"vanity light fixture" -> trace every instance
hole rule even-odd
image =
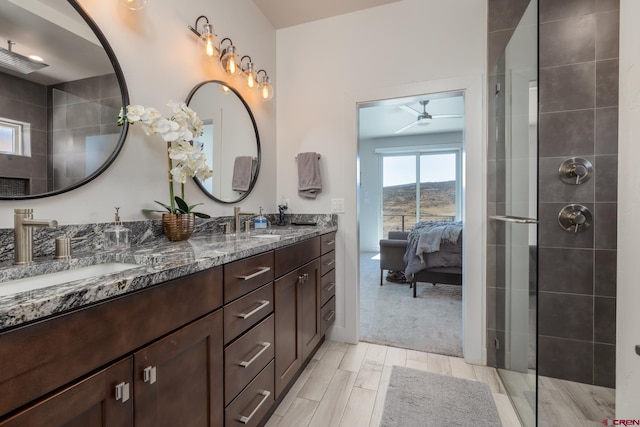
[[[236,49],[231,39],[229,38],[224,38],[221,42],[221,57],[220,61],[221,61],[223,67],[227,73],[231,75],[235,75],[238,71],[239,67],[238,62],[238,56],[236,53]],[[222,49],[222,46],[226,40],[229,44],[226,48]]]
[[[246,55],[241,58],[240,63],[243,72],[246,78],[247,85],[250,89],[257,85],[257,74],[254,68],[254,65],[249,55]],[[248,58],[248,61],[244,67],[242,63],[245,58]]]
[[[260,91],[262,99],[265,101],[268,101],[272,99],[274,94],[273,87],[270,83],[270,80],[265,70],[262,69],[257,72],[258,76],[262,72],[264,72],[264,77],[261,79],[258,87]]]
[[[139,10],[145,7],[147,3],[147,0],[120,0],[120,3],[126,7],[132,10]]]
[[[202,15],[196,19],[194,26],[187,26],[191,31],[198,36],[202,51],[207,58],[216,59],[219,57],[219,51],[216,45],[216,36],[212,25],[206,16]],[[202,18],[206,21],[198,31],[198,23]]]

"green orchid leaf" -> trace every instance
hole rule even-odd
[[[172,213],[172,211],[171,206],[165,204],[158,201],[153,201],[156,203],[162,206],[170,213]]]
[[[211,218],[211,216],[207,214],[199,212],[191,212],[197,217],[206,219]]]
[[[174,198],[178,206],[178,209],[183,213],[189,213],[190,211],[190,209],[186,202],[181,198],[179,196],[175,196]]]

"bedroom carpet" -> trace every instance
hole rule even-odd
[[[454,285],[433,285],[419,282],[417,290],[417,298],[413,298],[409,284],[402,284],[384,281],[384,286],[379,285],[380,275],[379,260],[371,258],[378,254],[368,252],[360,254],[360,340],[362,341],[451,356],[462,357],[461,337],[462,333],[462,287]]]
[[[502,426],[489,386],[482,382],[441,375],[398,366],[393,366],[387,391],[380,427],[426,427],[457,426],[498,427]]]

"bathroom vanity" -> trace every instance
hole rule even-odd
[[[139,268],[0,298],[0,426],[94,426],[262,425],[323,340],[325,332],[335,317],[335,226],[296,228],[289,233],[193,236],[188,242],[136,248],[120,256],[140,264]]]

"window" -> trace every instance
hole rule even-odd
[[[448,149],[444,150],[422,150],[411,153],[382,154],[382,232],[385,237],[389,231],[409,231],[418,221],[452,221],[461,218],[461,165],[459,149]]]
[[[0,153],[18,155],[30,155],[30,147],[29,143],[30,139],[30,124],[0,117]]]

